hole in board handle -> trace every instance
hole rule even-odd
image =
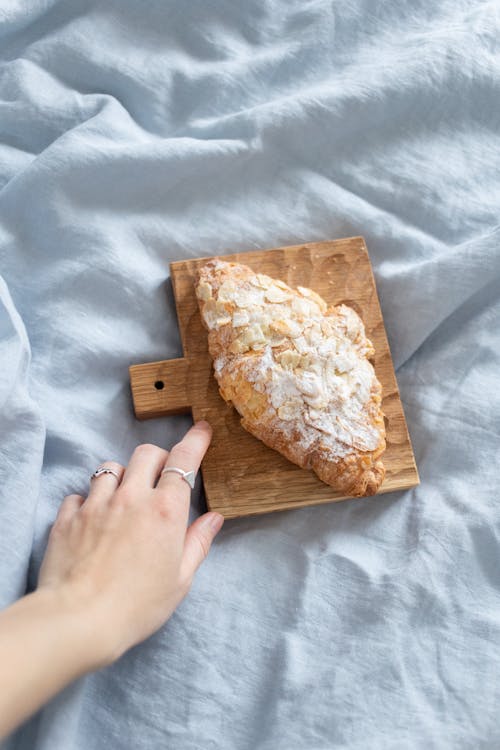
[[[162,380],[158,380],[154,383],[154,387],[158,390],[162,390],[164,387],[164,383]]]

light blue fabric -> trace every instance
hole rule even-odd
[[[500,10],[495,0],[334,0],[140,0],[3,0],[0,10],[0,171],[1,335],[0,596],[4,606],[34,585],[50,525],[65,493],[86,492],[89,472],[104,458],[126,462],[136,443],[148,441],[167,447],[188,428],[188,416],[137,423],[131,409],[127,365],[181,355],[174,305],[166,278],[172,260],[362,234],[368,243],[421,479],[420,488],[381,497],[226,522],[184,602],[160,631],[109,668],[68,687],[5,745],[16,750],[367,750],[488,750],[500,747],[499,389],[500,339]],[[193,498],[192,519],[205,509],[198,489]]]

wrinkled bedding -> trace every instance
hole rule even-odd
[[[6,0],[0,8],[0,605],[5,606],[34,586],[50,526],[65,493],[87,491],[89,473],[105,458],[125,462],[140,441],[169,447],[191,423],[188,416],[137,422],[131,407],[128,364],[180,356],[181,348],[167,266],[173,260],[363,234],[368,245],[422,484],[407,492],[226,522],[187,597],[163,628],[112,666],[71,684],[3,745],[10,750],[338,750],[488,750],[500,747],[500,503],[499,499],[500,365],[500,12],[497,2],[473,0],[349,0],[193,0],[106,0]],[[190,508],[192,519],[206,510],[199,481]]]

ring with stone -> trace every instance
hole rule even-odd
[[[191,470],[192,471],[185,471],[177,467],[167,467],[162,470],[161,475],[170,472],[179,474],[187,483],[191,489],[194,489],[195,483],[195,472]]]

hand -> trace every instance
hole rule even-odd
[[[134,451],[127,468],[112,462],[103,464],[120,473],[120,483],[112,474],[104,474],[92,480],[88,498],[72,494],[64,499],[50,534],[48,545],[39,575],[39,590],[52,590],[66,607],[75,608],[83,617],[92,618],[95,637],[94,668],[110,663],[127,649],[149,636],[165,622],[188,592],[195,572],[207,555],[213,539],[225,520],[221,514],[212,512],[202,515],[187,529],[191,489],[179,474],[169,472],[158,478],[165,464],[196,472],[211,440],[211,428],[207,422],[198,422],[170,452],[153,445],[139,445]]]

